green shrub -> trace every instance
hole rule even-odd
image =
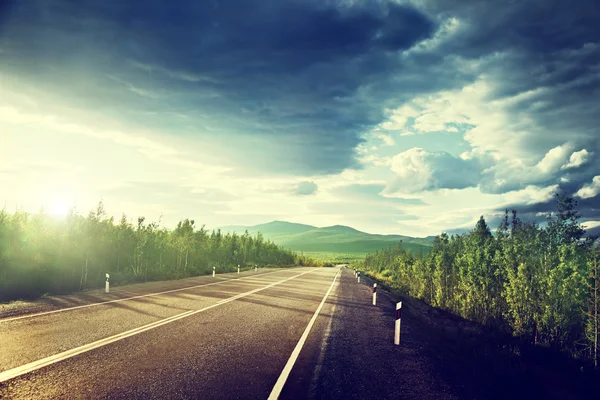
[[[392,271],[388,270],[390,269],[386,269],[384,270],[379,274],[383,277],[386,278],[387,278],[392,276]]]

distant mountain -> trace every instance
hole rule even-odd
[[[226,226],[220,228],[222,232],[234,232],[241,234],[247,230],[252,236],[259,232],[266,238],[286,248],[301,252],[362,253],[369,253],[396,244],[401,240],[405,249],[410,249],[413,253],[428,252],[432,244],[433,237],[421,238],[399,235],[386,235],[365,233],[347,226],[337,225],[319,228],[314,226],[280,221],[274,221],[269,223],[251,226]]]
[[[251,226],[227,226],[219,228],[224,232],[233,232],[242,233],[247,229],[250,233],[259,231],[264,235],[285,235],[296,234],[309,231],[317,228],[313,226],[282,221],[273,221],[268,223]]]

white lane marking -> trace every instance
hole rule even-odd
[[[0,323],[3,323],[12,321],[41,316],[84,308],[132,300],[146,297],[150,297],[165,294],[188,290],[206,286],[217,285],[235,281],[243,280],[289,270],[290,269],[281,269],[281,270],[264,273],[238,278],[230,279],[222,281],[198,285],[182,288],[153,293],[141,295],[120,299],[106,301],[88,304],[72,307],[49,311],[32,314],[28,314],[20,316],[0,319]]]
[[[314,269],[256,289],[222,300],[210,306],[197,310],[192,310],[121,333],[84,345],[17,367],[0,373],[0,383],[1,383],[52,364],[59,362],[77,355],[138,334],[158,327],[211,309],[272,287],[312,272],[321,268],[314,268]]]
[[[333,320],[333,317],[335,314],[337,302],[333,302],[330,313],[331,317],[324,332],[323,337],[321,343],[321,347],[319,355],[311,381],[309,388],[309,393],[308,398],[316,398],[317,396],[316,390],[318,381],[322,373],[323,364],[325,355],[328,347],[328,339],[331,333]],[[341,281],[342,280],[337,280],[334,288],[338,287]],[[340,272],[341,277],[342,272]]]
[[[332,283],[315,312],[288,360],[282,371],[267,400],[274,400],[278,399],[285,384],[297,359],[317,318],[319,313],[324,305],[326,300],[333,288],[337,278],[341,271],[339,268],[335,276]]]

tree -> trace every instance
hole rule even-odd
[[[107,216],[101,201],[96,208],[83,217],[72,208],[63,220],[57,220],[42,212],[32,215],[20,211],[10,214],[0,209],[0,300],[10,300],[23,297],[34,297],[46,293],[63,293],[90,287],[102,287],[104,280],[104,274],[109,271],[113,283],[182,277],[211,272],[214,264],[232,272],[238,263],[262,264],[292,264],[296,255],[292,252],[263,239],[262,234],[253,237],[246,233],[242,236],[229,234],[224,237],[220,231],[209,233],[203,228],[196,230],[195,220],[183,219],[173,231],[160,227],[160,220],[150,223],[141,215],[133,226],[123,214],[116,225],[114,219]],[[314,265],[314,261],[305,256],[303,262]]]
[[[363,267],[375,272],[392,269],[394,283],[404,294],[420,298],[433,305],[445,308],[457,314],[501,331],[510,333],[530,343],[547,345],[576,356],[586,356],[597,365],[600,324],[600,286],[598,271],[600,252],[597,241],[591,239],[583,240],[583,228],[578,222],[577,202],[561,193],[556,202],[557,212],[549,216],[547,227],[540,227],[536,222],[521,220],[516,210],[506,210],[497,230],[497,235],[493,238],[484,217],[480,217],[473,230],[466,234],[448,237],[445,233],[435,238],[430,254],[410,259],[401,248],[378,251],[366,256]]]
[[[589,290],[589,296],[587,312],[588,321],[586,328],[586,335],[591,345],[592,351],[592,359],[594,364],[594,368],[598,368],[598,354],[600,323],[600,251],[598,246],[598,242],[590,244],[587,261],[589,273],[587,277],[587,286]]]
[[[447,233],[443,233],[434,239],[433,249],[431,255],[434,268],[434,272],[433,276],[434,280],[433,285],[435,289],[434,300],[433,304],[439,307],[447,308],[452,298],[454,286],[453,256],[450,249],[449,240]]]
[[[579,223],[579,214],[576,208],[578,203],[574,198],[562,192],[555,195],[555,198],[558,211],[557,216],[549,215],[548,227],[548,231],[552,239],[559,244],[565,244],[576,243],[584,236],[585,232],[584,228]]]
[[[477,223],[473,232],[473,233],[479,242],[483,243],[492,238],[492,235],[490,230],[483,216],[480,216],[480,218]]]
[[[508,209],[505,209],[505,214],[498,227],[496,237],[499,239],[504,239],[508,237],[509,237],[510,233],[509,229],[510,227],[508,211]]]
[[[498,272],[503,274],[503,288],[501,296],[504,301],[504,307],[502,311],[513,333],[529,340],[533,343],[537,343],[537,327],[541,318],[541,314],[543,298],[541,271],[537,256],[540,244],[539,237],[539,227],[534,223],[524,223],[520,222],[514,224],[509,238],[503,241],[497,256]],[[514,212],[513,221],[518,221]]]

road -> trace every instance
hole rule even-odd
[[[351,270],[340,268],[307,268],[305,267],[223,277],[204,277],[188,282],[189,289],[180,282],[165,282],[149,288],[160,294],[151,291],[131,293],[123,288],[110,303],[96,304],[87,301],[73,302],[77,308],[55,308],[0,318],[0,399],[85,399],[90,398],[133,399],[175,398],[179,399],[356,398],[453,398],[448,389],[436,381],[424,365],[410,358],[410,344],[402,348],[392,345],[393,325],[387,313],[391,302],[382,301],[380,306],[370,306],[370,288],[356,283]],[[413,388],[415,380],[422,383]],[[132,293],[135,298],[125,299]]]

